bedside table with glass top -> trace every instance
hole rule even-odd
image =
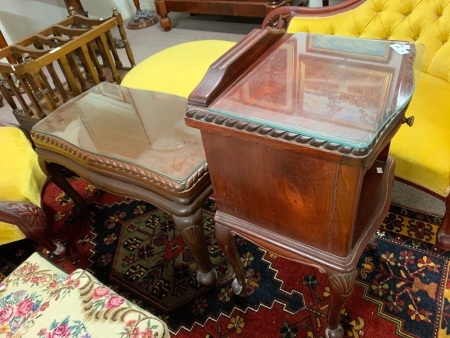
[[[236,294],[245,295],[249,292],[245,274],[233,236],[238,235],[282,256],[319,267],[328,274],[331,292],[326,335],[330,337],[343,337],[339,314],[354,287],[357,262],[364,248],[372,238],[387,213],[390,204],[395,162],[388,154],[390,141],[406,118],[405,113],[414,89],[414,64],[417,48],[409,43],[298,33],[292,35],[280,30],[265,29],[252,32],[212,65],[202,81],[190,96],[186,123],[201,132],[216,201],[216,239],[232,264],[236,277],[232,287]]]

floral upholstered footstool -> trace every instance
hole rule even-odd
[[[168,328],[164,322],[155,316],[123,298],[102,284],[87,271],[79,269],[70,274],[64,273],[37,253],[35,253],[9,275],[4,281],[0,282],[0,337],[81,337],[85,338],[92,337],[151,337],[155,338],[170,337]]]

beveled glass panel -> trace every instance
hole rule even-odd
[[[60,107],[33,127],[34,131],[57,138],[87,152],[140,166],[179,181],[183,181],[192,175],[206,161],[199,131],[185,125],[184,120],[187,104],[187,99],[181,97],[157,92],[131,89],[110,83],[102,83]]]
[[[278,129],[356,148],[365,148],[371,144],[385,124],[400,112],[409,101],[414,89],[414,58],[417,48],[409,43],[301,33],[296,33],[268,53],[267,57],[210,105],[209,110],[214,113]]]

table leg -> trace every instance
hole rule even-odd
[[[201,208],[189,216],[179,216],[173,215],[176,229],[182,235],[185,242],[191,251],[193,255],[199,270],[197,273],[197,279],[200,284],[208,286],[214,285],[217,279],[217,273],[210,259],[203,228],[203,218]]]
[[[154,2],[156,9],[157,13],[160,17],[160,24],[164,31],[168,31],[171,30],[172,24],[171,20],[168,16],[168,12],[164,0],[155,0]]]
[[[351,295],[356,279],[356,268],[348,273],[344,273],[325,267],[324,269],[328,275],[331,292],[327,323],[326,338],[342,338],[344,333],[343,329],[340,323],[341,315],[341,311],[347,300]],[[246,296],[248,292],[246,281],[246,275],[237,249],[235,240],[230,228],[216,221],[215,230],[216,239],[221,249],[229,260],[235,273],[235,279],[232,285],[233,292],[238,295]]]
[[[326,338],[342,338],[344,334],[343,328],[340,323],[341,317],[341,311],[353,290],[357,274],[356,269],[347,273],[338,272],[332,269],[324,268],[328,276],[331,290],[330,303],[328,314],[326,333]]]
[[[442,223],[439,228],[437,232],[436,241],[436,246],[440,249],[447,251],[450,251],[450,195],[446,197],[445,204],[446,211],[443,218]]]
[[[235,279],[232,284],[232,288],[234,293],[238,295],[245,296],[247,295],[247,291],[246,276],[236,245],[235,239],[231,232],[230,228],[216,221],[215,226],[215,236],[218,243],[222,251],[229,260],[231,264],[235,274]]]
[[[47,176],[65,193],[71,198],[75,205],[75,210],[74,214],[77,216],[82,216],[87,215],[88,205],[86,201],[72,186],[68,181],[64,175],[62,171],[62,167],[58,164],[50,162],[45,162],[45,168],[47,172]]]

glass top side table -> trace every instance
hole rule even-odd
[[[340,37],[339,36],[296,33],[284,41],[249,72],[240,79],[223,95],[208,107],[211,112],[283,131],[338,144],[344,147],[359,149],[370,148],[385,126],[408,104],[413,92],[412,75],[410,65],[405,65],[405,61],[410,62],[410,45],[390,41]]]
[[[145,200],[164,210],[173,216],[177,229],[182,235],[193,255],[199,269],[197,277],[201,284],[212,285],[216,279],[216,272],[210,260],[203,232],[202,204],[212,191],[211,183],[199,132],[186,126],[183,120],[187,104],[186,99],[162,93],[130,89],[109,83],[101,83],[78,97],[65,104],[34,126],[31,133],[42,168],[74,201],[80,210],[86,209],[86,203],[70,185],[61,172],[61,167],[68,168],[101,189],[117,194]]]
[[[354,286],[357,261],[384,218],[389,207],[395,161],[388,154],[390,141],[403,122],[413,122],[405,117],[405,112],[414,90],[414,65],[417,47],[403,42],[364,40],[299,33],[292,35],[276,29],[254,30],[209,68],[203,80],[190,96],[186,124],[200,129],[216,200],[216,239],[232,264],[236,275],[232,288],[236,294],[247,295],[249,286],[232,235],[237,234],[284,257],[316,266],[328,274],[331,294],[326,333],[327,337],[343,337],[340,313]]]

